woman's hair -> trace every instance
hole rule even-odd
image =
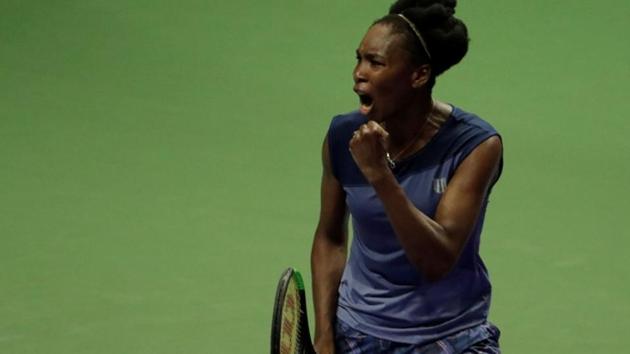
[[[387,24],[391,26],[392,32],[403,36],[404,45],[411,54],[412,60],[418,64],[431,64],[432,74],[429,83],[429,88],[433,87],[436,77],[460,61],[467,52],[469,39],[467,29],[464,23],[454,16],[457,0],[399,0],[390,6],[389,14],[374,22],[374,24]],[[416,30],[422,39],[414,32]],[[413,24],[414,29],[407,21]]]

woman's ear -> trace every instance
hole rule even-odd
[[[412,76],[412,87],[415,88],[419,88],[425,85],[429,80],[431,76],[431,69],[430,65],[427,64],[423,64],[413,71]]]

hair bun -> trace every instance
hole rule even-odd
[[[401,13],[404,11],[415,8],[418,9],[428,8],[432,7],[436,5],[440,5],[444,7],[447,11],[450,16],[453,16],[455,13],[455,9],[457,5],[457,0],[399,0],[391,5],[389,13],[392,14]]]
[[[448,1],[444,1],[443,5],[448,9],[449,9],[451,13],[450,13],[452,17],[455,13],[455,8],[457,5],[457,0],[446,0]]]
[[[397,0],[390,8],[389,14],[383,19],[399,19],[397,14],[402,14],[414,26],[401,26],[396,29],[399,33],[409,33],[409,27],[421,34],[421,41],[426,49],[428,59],[432,67],[433,79],[459,62],[467,54],[469,39],[466,26],[461,20],[454,16],[457,0]],[[400,21],[396,20],[395,24],[402,25]],[[418,58],[423,57],[419,54]]]

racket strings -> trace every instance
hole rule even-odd
[[[276,295],[276,301],[274,307],[274,318],[272,324],[272,354],[310,354],[314,353],[311,342],[308,323],[303,281],[299,272],[295,271],[289,267],[283,274],[277,288]]]
[[[302,350],[303,344],[301,340],[302,332],[302,324],[301,319],[302,313],[301,306],[302,306],[298,288],[295,282],[291,281],[287,289],[282,308],[282,316],[280,342],[280,354],[291,354],[300,353]]]

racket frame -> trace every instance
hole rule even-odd
[[[300,299],[300,314],[299,318],[300,328],[300,343],[299,354],[315,354],[310,335],[307,311],[306,299],[304,283],[302,278],[300,272],[289,266],[282,274],[277,286],[273,313],[271,333],[271,354],[280,354],[280,340],[282,328],[282,308],[288,288],[288,286],[292,279],[296,281],[298,292]]]

